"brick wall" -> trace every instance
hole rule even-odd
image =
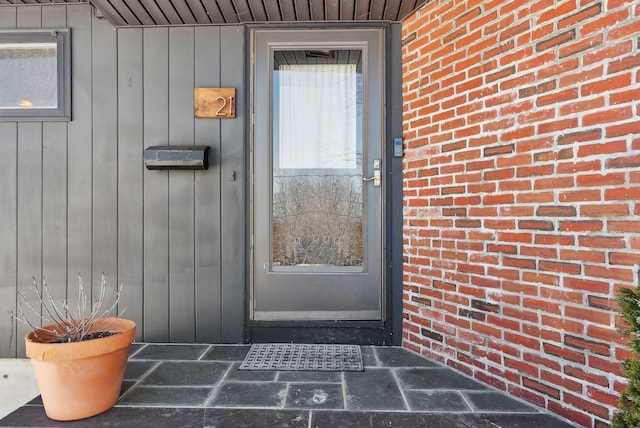
[[[618,363],[627,354],[622,337],[616,331],[615,289],[639,285],[640,253],[640,1],[620,0],[434,0],[403,22],[404,86],[404,346],[440,361],[478,379],[586,426],[606,426],[624,383]]]

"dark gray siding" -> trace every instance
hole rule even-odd
[[[25,327],[17,325],[6,313],[16,311],[16,291],[28,290],[34,275],[39,281],[44,276],[56,297],[77,296],[77,273],[96,291],[103,271],[112,285],[123,280],[125,287],[119,310],[138,324],[138,340],[182,342],[239,342],[243,340],[245,294],[244,247],[245,177],[244,29],[240,26],[133,28],[114,29],[107,21],[95,18],[89,5],[0,6],[0,28],[68,27],[72,29],[72,122],[0,122],[0,315],[0,350],[0,357],[23,356]],[[211,165],[208,171],[147,171],[142,160],[144,147],[161,144],[202,144],[211,146]],[[222,120],[193,118],[193,87],[236,87],[238,118]]]

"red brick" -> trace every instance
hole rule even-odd
[[[585,363],[585,358],[584,353],[575,351],[560,347],[550,343],[544,343],[543,346],[544,352],[550,355],[562,358],[566,360],[575,362],[583,364]]]
[[[481,322],[473,322],[472,325],[473,330],[478,333],[481,334],[497,338],[502,340],[502,332],[500,329],[480,323]]]
[[[516,267],[522,269],[532,269],[532,270],[536,269],[536,264],[535,260],[531,259],[525,259],[505,257],[503,259],[503,265],[505,266]]]
[[[599,109],[605,106],[605,96],[601,96],[596,98],[584,99],[579,98],[575,101],[564,105],[561,105],[559,111],[561,116],[565,116],[577,113]]]
[[[482,46],[486,49],[482,49],[482,59],[486,61],[504,53],[512,51],[514,48],[515,44],[513,40],[508,41],[504,43],[497,44],[497,39],[494,38],[484,39],[485,46]]]
[[[569,376],[585,381],[589,383],[605,387],[609,387],[609,382],[606,376],[596,374],[591,371],[587,372],[579,368],[568,365],[564,366],[564,373]]]
[[[519,206],[507,205],[505,206],[501,206],[497,214],[503,216],[522,217],[531,217],[533,214],[533,207],[523,206]]]
[[[542,162],[555,161],[561,159],[569,159],[573,157],[573,148],[567,148],[553,151],[534,153],[534,162]]]
[[[627,149],[625,140],[619,140],[617,141],[611,141],[604,143],[589,144],[585,144],[581,145],[578,149],[578,157],[585,157],[589,156],[598,155],[618,153],[624,153]]]
[[[578,243],[580,246],[594,248],[612,249],[616,249],[625,248],[626,245],[623,238],[619,237],[597,236],[590,235],[588,236],[580,236],[578,239]]]
[[[582,308],[573,306],[565,306],[565,315],[568,317],[580,320],[586,320],[590,322],[607,326],[610,325],[612,315],[609,312],[600,310],[586,308]]]
[[[597,3],[585,8],[573,14],[564,17],[558,20],[558,28],[562,29],[576,24],[580,22],[596,16],[601,13],[602,9],[601,3]]]
[[[608,33],[608,39],[613,40],[625,37],[632,35],[636,35],[640,33],[640,20],[636,19],[630,23],[626,25],[619,25],[611,29]]]
[[[570,188],[574,186],[574,177],[554,177],[550,178],[535,179],[534,183],[534,190],[553,189],[559,189]]]
[[[490,83],[504,78],[514,74],[516,70],[515,66],[510,66],[502,69],[496,72],[488,74],[485,77],[485,81],[486,83]]]
[[[586,82],[594,81],[594,80],[602,78],[604,75],[604,65],[597,65],[591,68],[577,70],[575,73],[567,74],[559,78],[559,87],[563,88],[577,86],[584,84]]]
[[[535,337],[545,341],[559,342],[561,339],[561,335],[557,330],[545,328],[541,328],[536,325],[527,324],[523,324],[522,328],[522,332],[527,335]],[[538,351],[539,347],[534,350]]]
[[[569,71],[574,70],[579,67],[579,62],[577,58],[567,58],[565,60],[551,64],[546,68],[538,71],[538,78],[543,79],[550,77],[559,75],[564,74]]]
[[[527,229],[538,230],[551,231],[555,229],[554,225],[551,221],[531,220],[522,220],[518,222],[518,227],[521,229]]]
[[[627,204],[601,204],[597,205],[582,205],[580,208],[580,215],[584,217],[614,217],[625,216],[629,215],[629,208]]]
[[[448,366],[469,376],[472,376],[473,372],[472,368],[467,365],[463,364],[456,360],[452,360],[450,359],[446,361],[447,366]],[[453,354],[455,355],[453,351],[449,352]]]
[[[536,68],[542,67],[556,60],[556,56],[553,50],[545,53],[534,55],[531,59],[523,61],[518,64],[518,71],[521,72]]]
[[[487,247],[487,251],[492,252],[496,252],[510,254],[517,254],[517,247],[513,245],[504,245],[492,244],[488,244]]]
[[[485,228],[497,230],[514,230],[516,224],[514,220],[506,219],[487,219],[484,224]]]
[[[557,362],[552,359],[548,358],[537,352],[536,353],[532,352],[524,352],[523,357],[524,361],[527,361],[537,365],[541,368],[548,368],[557,372],[561,371],[561,366]]]
[[[600,405],[595,401],[588,401],[584,399],[574,395],[567,393],[563,394],[563,402],[572,405],[578,408],[586,411],[599,417],[608,419],[609,415],[609,410],[605,407]]]
[[[581,28],[581,34],[588,34],[592,33],[597,32],[604,29],[614,27],[617,23],[622,22],[627,19],[629,15],[627,9],[622,9],[614,12],[610,12],[602,16],[597,19],[591,20],[583,24]]]
[[[609,254],[609,263],[613,265],[619,265],[636,266],[640,265],[640,254],[636,253],[619,253],[613,252]]]
[[[559,57],[563,58],[583,53],[583,52],[594,48],[603,44],[603,34],[597,34],[592,36],[579,38],[577,42],[566,45],[561,47],[559,51]]]
[[[627,73],[628,74],[622,74],[607,78],[602,80],[584,84],[581,88],[581,96],[588,96],[610,91],[630,86],[631,84],[631,74]]]
[[[506,390],[506,383],[502,379],[492,376],[486,374],[482,372],[477,371],[474,373],[474,377],[481,382],[488,384],[498,389],[502,390]]]
[[[504,169],[489,171],[485,171],[483,175],[483,180],[489,181],[496,180],[503,180],[515,177],[515,171],[512,167],[508,169]]]
[[[403,131],[407,151],[403,160],[405,320],[404,342],[417,351],[564,415],[580,425],[597,426],[615,407],[614,393],[623,389],[618,361],[628,355],[624,340],[612,325],[617,319],[615,290],[637,285],[637,266],[640,262],[640,224],[633,218],[640,215],[640,158],[635,154],[640,148],[640,105],[638,41],[634,18],[640,17],[640,8],[630,1],[546,0],[519,2],[468,0],[464,2],[429,3],[404,23]],[[498,305],[500,315],[470,307],[472,301]],[[420,334],[422,328],[443,336],[442,343]],[[521,373],[531,380],[542,392],[522,386]],[[435,287],[437,282],[449,284],[452,290]],[[573,394],[576,398],[568,405],[563,397]],[[440,45],[446,36],[450,46]]]
[[[488,132],[504,130],[513,126],[515,122],[514,118],[509,118],[505,119],[491,121],[487,121],[483,123],[482,128],[483,132]]]
[[[602,112],[598,112],[584,115],[583,120],[583,126],[589,126],[606,123],[617,122],[631,118],[633,114],[631,107],[624,107],[620,108],[610,109],[606,111]]]
[[[517,269],[511,269],[495,267],[488,267],[486,273],[486,275],[504,279],[511,280],[515,280],[519,279],[520,275],[520,271]]]
[[[599,140],[602,136],[602,129],[592,129],[590,130],[580,131],[569,133],[565,133],[558,137],[558,144],[570,144],[578,142],[590,141]]]
[[[640,121],[633,121],[631,122],[625,123],[617,125],[611,125],[607,127],[606,131],[606,135],[608,138],[622,136],[630,134],[640,134]]]
[[[617,105],[621,104],[630,103],[640,100],[640,89],[628,89],[622,91],[611,94],[609,98],[611,105]],[[640,68],[640,64],[638,67]]]
[[[609,201],[624,200],[636,200],[640,199],[640,187],[630,187],[632,188],[627,188],[605,189],[604,194],[605,200]]]
[[[531,182],[524,180],[515,180],[511,181],[503,181],[499,182],[499,191],[514,192],[528,191],[532,189]],[[515,200],[518,201],[518,199]]]
[[[517,177],[523,178],[525,177],[544,176],[553,174],[554,170],[553,165],[539,165],[535,166],[525,166],[517,168]]]
[[[507,386],[508,393],[539,406],[540,407],[544,407],[546,400],[544,397],[528,389],[523,389],[516,385],[511,384]]]
[[[611,354],[610,345],[606,343],[586,339],[570,335],[565,335],[564,344],[567,346],[572,347],[577,349],[588,350],[595,353],[605,356],[609,356]]]
[[[584,293],[575,291],[563,290],[552,288],[540,288],[540,298],[550,299],[556,301],[568,303],[576,303],[581,304],[584,300]],[[556,341],[560,341],[559,337]]]
[[[523,272],[523,281],[538,283],[548,285],[552,285],[554,286],[559,284],[558,276],[554,275],[538,273],[527,272]]]
[[[517,35],[530,30],[530,25],[529,21],[524,21],[517,25],[508,27],[505,31],[501,32],[499,38],[501,42],[502,42]],[[516,1],[511,4],[517,5]]]
[[[592,398],[595,402],[613,407],[618,407],[619,394],[612,393],[611,391],[605,391],[592,385],[587,385],[587,390],[586,397]]]
[[[615,329],[611,327],[606,326],[588,325],[587,328],[587,336],[590,337],[619,344],[620,345],[626,346],[627,342],[623,335]]]
[[[521,61],[530,57],[532,52],[533,48],[527,45],[524,49],[517,50],[502,56],[499,61],[500,66],[506,66],[510,64],[517,63],[521,62]],[[503,90],[507,90],[512,89],[519,85],[515,82],[523,83],[532,81],[532,80],[529,74],[523,75],[522,74],[503,81],[500,87]]]
[[[536,212],[537,216],[544,217],[575,217],[577,212],[576,208],[573,206],[540,206]]]
[[[529,85],[534,83],[536,79],[534,72],[530,72],[526,73],[520,73],[510,78],[504,80],[500,82],[499,89],[504,92],[509,92],[519,88],[525,85]],[[520,91],[518,89],[518,93],[514,92],[514,96],[520,95]],[[524,111],[522,108],[520,111]]]
[[[504,358],[504,366],[513,370],[519,373],[534,377],[539,377],[539,368],[531,364],[510,358]]]
[[[616,73],[621,71],[637,69],[640,65],[640,55],[635,55],[631,56],[628,56],[615,61],[610,62],[608,65],[607,73],[610,74]]]
[[[575,422],[580,426],[587,427],[592,425],[592,419],[591,415],[578,411],[573,408],[568,408],[562,405],[562,403],[550,401],[548,405],[548,409],[553,412],[561,416],[571,420]]]
[[[544,106],[552,104],[557,104],[578,98],[579,93],[577,88],[571,88],[567,89],[554,93],[547,95],[538,97],[536,103],[538,107]]]
[[[543,300],[526,297],[523,301],[523,305],[528,309],[542,311],[549,314],[561,314],[561,307],[559,303],[551,302]]]
[[[584,320],[578,320],[567,318],[563,316],[556,316],[541,314],[541,321],[542,325],[550,328],[564,332],[564,333],[569,332],[573,333],[577,335],[583,335],[585,330]],[[557,341],[552,342],[557,344]]]
[[[629,358],[633,358],[634,356],[633,352],[630,350],[628,346],[624,346],[626,347],[616,347],[614,351],[615,358],[619,361],[622,361]]]
[[[468,32],[467,31],[466,27],[462,27],[446,35],[443,39],[444,43],[449,43],[454,40],[466,34]]]
[[[508,233],[502,232],[498,234],[498,239],[503,242],[510,242],[531,243],[532,241],[532,233]]]
[[[593,276],[594,277],[621,281],[629,283],[633,282],[633,270],[630,268],[626,268],[606,267],[591,265],[585,265],[585,275]]]
[[[555,27],[554,23],[549,22],[542,25],[537,25],[533,27],[531,34],[532,40],[537,41],[547,38],[555,32]],[[526,17],[529,18],[531,17]]]
[[[579,172],[586,171],[596,171],[601,169],[601,161],[597,160],[582,161],[576,162],[561,162],[557,164],[556,171],[559,174],[563,174]]]
[[[528,112],[523,113],[518,116],[518,124],[523,124],[536,123],[555,118],[556,113],[555,110],[550,108],[544,109],[546,110],[539,109]]]
[[[483,204],[487,205],[502,204],[513,204],[515,199],[513,194],[502,194],[500,195],[488,195],[483,198]]]
[[[605,251],[593,250],[590,251],[562,249],[560,252],[560,258],[564,260],[580,261],[584,262],[599,263],[605,263],[606,260]]]
[[[596,296],[591,295],[587,297],[589,306],[594,308],[608,310],[613,312],[617,312],[619,308],[618,308],[616,300],[604,298]],[[607,336],[606,340],[610,340],[612,338]]]
[[[560,391],[556,388],[536,381],[527,377],[523,377],[522,382],[523,387],[529,388],[549,396],[556,399],[560,399]]]
[[[514,14],[508,14],[506,15],[497,15],[500,19],[498,22],[486,25],[484,28],[484,34],[487,35],[498,32],[503,28],[511,27],[514,21]],[[487,8],[485,4],[485,10]]]
[[[640,167],[640,155],[638,156],[634,156],[608,159],[606,163],[606,168],[631,168]]]
[[[563,286],[571,289],[588,291],[594,293],[601,293],[605,294],[610,292],[610,284],[607,282],[581,278],[567,277],[563,277]]]
[[[573,236],[561,235],[551,235],[537,234],[535,238],[535,243],[539,245],[574,245],[575,239]]]
[[[486,147],[483,151],[483,156],[488,157],[486,156],[491,156],[509,154],[514,152],[514,146],[513,144],[509,144],[507,145],[498,146],[490,147]]]
[[[455,23],[456,26],[460,26],[465,24],[470,21],[474,18],[479,16],[483,13],[482,12],[480,7],[476,7],[472,9],[467,11],[463,14],[456,18]]]
[[[577,220],[575,221],[561,221],[559,224],[559,231],[576,232],[586,232],[603,231],[603,221]]]
[[[579,394],[583,393],[584,388],[582,383],[575,380],[552,371],[546,370],[542,370],[541,373],[540,378],[547,383],[559,386],[561,389],[571,391]]]

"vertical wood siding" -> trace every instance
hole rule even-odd
[[[244,27],[178,27],[114,29],[107,21],[95,18],[89,5],[6,6],[0,6],[0,29],[68,27],[72,29],[72,122],[0,122],[0,314],[0,357],[24,356],[23,337],[27,329],[5,314],[17,311],[16,291],[29,291],[33,278],[46,279],[55,297],[74,299],[77,294],[77,273],[96,291],[103,271],[111,285],[124,281],[124,292],[119,311],[138,324],[138,340],[182,342],[242,342],[244,335],[245,275],[244,216],[245,208]],[[147,171],[143,165],[143,150],[150,145],[200,144],[210,146],[210,168],[206,171]],[[229,120],[193,119],[193,87],[236,87],[238,118]]]

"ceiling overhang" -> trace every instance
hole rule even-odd
[[[424,4],[428,0],[89,0],[114,26],[162,25],[230,24],[256,22],[304,22],[359,21],[400,21],[409,15],[417,8]]]
[[[117,27],[132,26],[183,25],[256,23],[279,22],[287,23],[296,22],[346,22],[369,21],[401,21],[430,0],[0,0],[0,4],[18,4],[89,3],[94,6],[97,16],[102,16]]]

